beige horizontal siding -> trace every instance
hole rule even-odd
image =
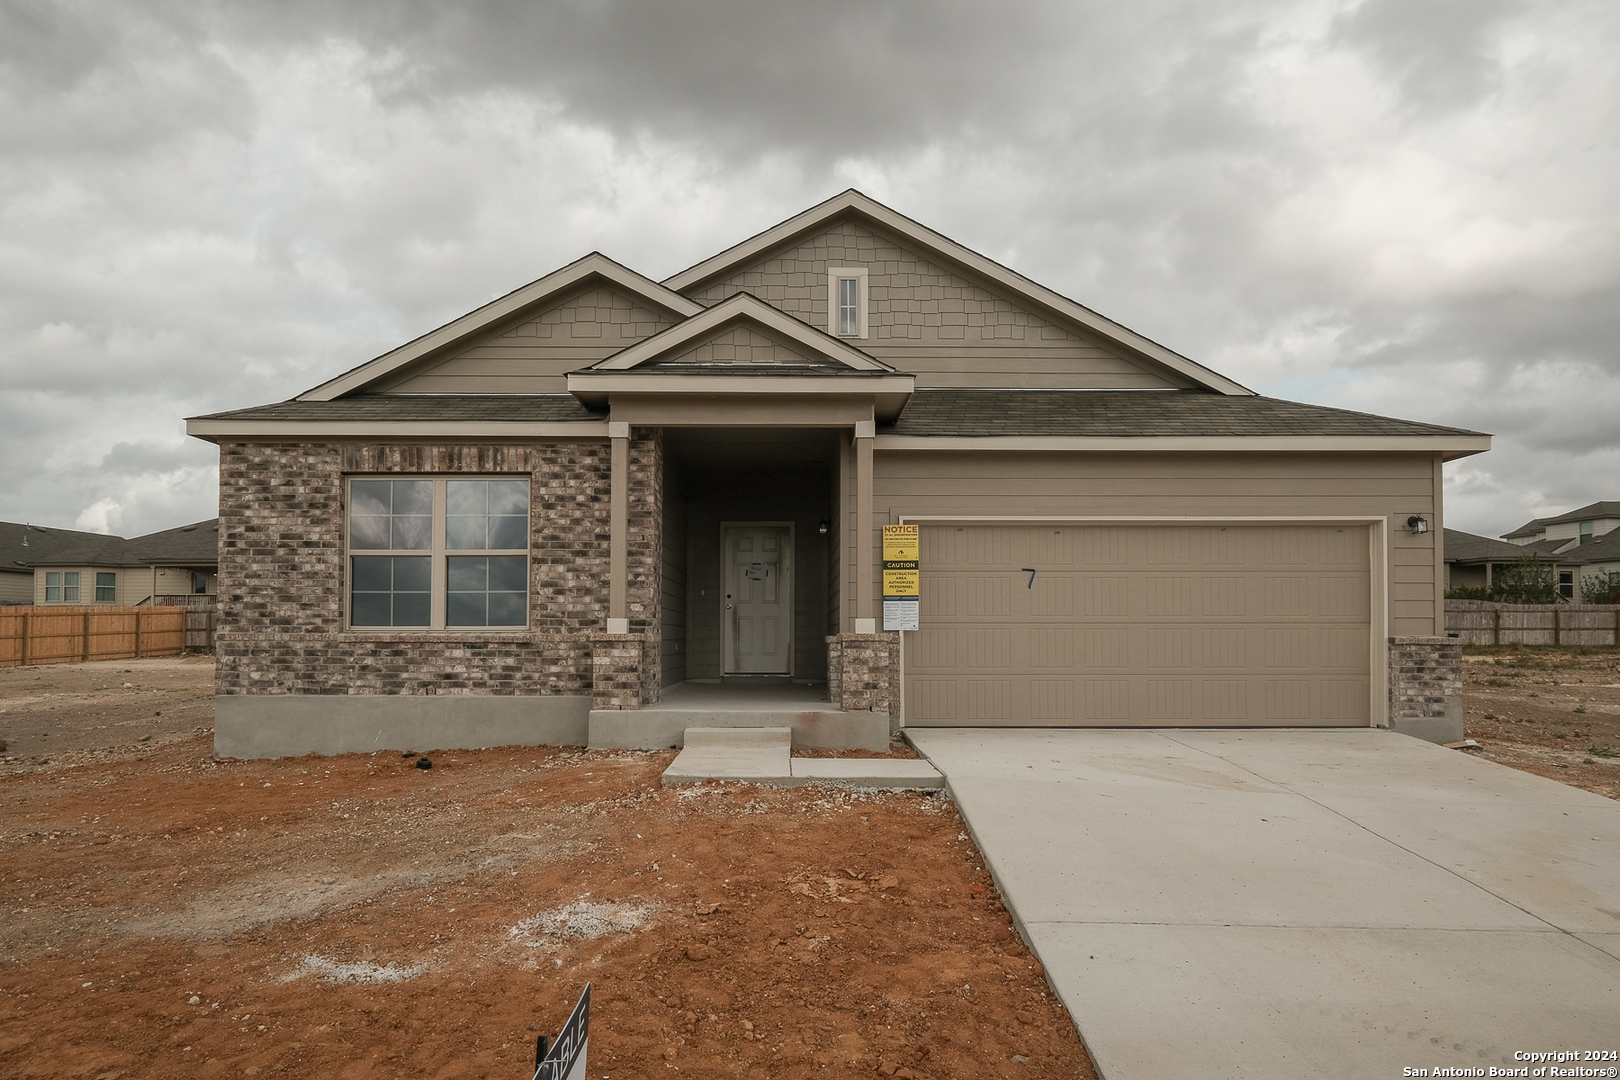
[[[1438,530],[1420,535],[1396,531],[1412,513],[1437,521],[1432,457],[1422,455],[1098,454],[981,453],[890,451],[876,455],[874,491],[878,525],[917,516],[989,518],[1070,517],[1114,517],[1125,519],[1178,516],[1298,518],[1302,517],[1385,518],[1391,634],[1434,634],[1437,626],[1435,547]]]

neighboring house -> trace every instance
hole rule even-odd
[[[213,519],[130,539],[82,533],[80,542],[64,545],[46,557],[32,559],[32,602],[39,606],[104,604],[120,606],[165,605],[196,606],[193,597],[212,597],[217,591],[218,555],[218,519]]]
[[[658,283],[594,253],[286,402],[188,419],[189,433],[220,445],[221,476],[218,746],[241,756],[514,742],[668,746],[668,714],[686,682],[826,682],[830,704],[774,715],[800,736],[867,744],[896,725],[1077,726],[1364,726],[1391,723],[1391,639],[1443,633],[1442,462],[1489,449],[1488,435],[1264,397],[851,190]],[[916,526],[920,550],[888,554],[915,564],[883,571],[883,526]]]
[[[1575,595],[1581,562],[1578,558],[1560,558],[1533,548],[1447,528],[1443,531],[1447,590],[1464,587],[1491,589],[1496,573],[1533,554],[1545,559],[1558,575],[1560,590],[1567,600]]]
[[[1560,554],[1570,551],[1573,547],[1589,543],[1620,527],[1620,501],[1600,501],[1556,517],[1535,519],[1513,531],[1502,536],[1503,540],[1516,545],[1549,544],[1547,550]]]
[[[123,543],[123,538],[93,533],[52,528],[30,524],[0,522],[0,605],[29,605],[34,603],[35,587],[33,564],[38,560],[52,558],[71,550],[81,550],[98,545]]]

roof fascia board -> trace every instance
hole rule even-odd
[[[676,325],[608,357],[585,370],[602,372],[628,370],[688,343],[733,321],[752,321],[853,369],[864,371],[893,371],[891,367],[836,338],[791,316],[747,293],[740,293]]]
[[[864,378],[857,381],[821,376],[654,375],[586,373],[569,373],[566,384],[570,392],[588,394],[650,393],[661,394],[726,394],[749,395],[767,394],[864,396],[883,394],[910,394],[914,390],[915,376],[898,374]]]
[[[920,436],[879,434],[874,441],[874,450],[993,451],[1063,451],[1286,452],[1347,451],[1440,453],[1447,461],[1490,450],[1490,436],[1127,436],[1123,437],[1057,436]]]
[[[366,436],[439,438],[448,436],[482,438],[607,438],[609,425],[606,420],[576,421],[491,421],[469,420],[447,421],[408,420],[203,420],[187,420],[186,434],[207,441],[217,441],[224,438],[306,437],[349,438]]]
[[[408,364],[474,335],[546,299],[576,287],[597,276],[685,319],[704,311],[704,307],[594,251],[577,261],[491,302],[416,339],[293,398],[300,401],[336,400],[394,372]]]
[[[664,281],[665,285],[680,292],[713,278],[852,209],[914,242],[958,263],[1007,290],[1028,299],[1169,368],[1203,386],[1230,396],[1254,396],[1256,392],[1119,324],[930,229],[851,188]]]

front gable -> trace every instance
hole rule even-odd
[[[1246,394],[1250,391],[1026,279],[851,190],[665,281],[666,285],[707,306],[744,290],[815,327],[829,328],[830,277],[839,269],[865,272],[867,288],[867,334],[856,343],[872,355],[918,375],[918,387],[1098,389],[1203,389]]]
[[[356,393],[467,394],[538,394],[563,392],[566,372],[605,357],[703,310],[701,305],[595,252],[298,396],[297,401],[333,401]]]
[[[553,306],[541,306],[524,313],[518,319],[468,339],[442,356],[407,368],[370,388],[377,393],[547,393],[563,391],[567,372],[595,362],[673,326],[679,320],[669,312],[657,309],[624,289],[596,280],[576,292],[559,297]]]

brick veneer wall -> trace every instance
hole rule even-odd
[[[222,694],[591,694],[593,680],[591,634],[605,627],[608,594],[610,449],[606,440],[502,445],[441,445],[324,443],[224,443],[221,448],[218,692]],[[343,478],[347,474],[396,475],[527,474],[531,481],[530,630],[520,632],[344,631]],[[656,498],[663,446],[655,433],[643,433],[631,443],[631,526],[643,534],[630,547],[632,629],[656,633],[658,615]]]
[[[837,704],[841,711],[872,711],[898,714],[900,701],[898,656],[899,636],[896,632],[870,634],[841,634],[828,637],[828,699]]]
[[[1462,689],[1462,648],[1458,639],[1443,637],[1412,636],[1389,638],[1389,720],[1441,718],[1448,715],[1448,700],[1456,700]]]

